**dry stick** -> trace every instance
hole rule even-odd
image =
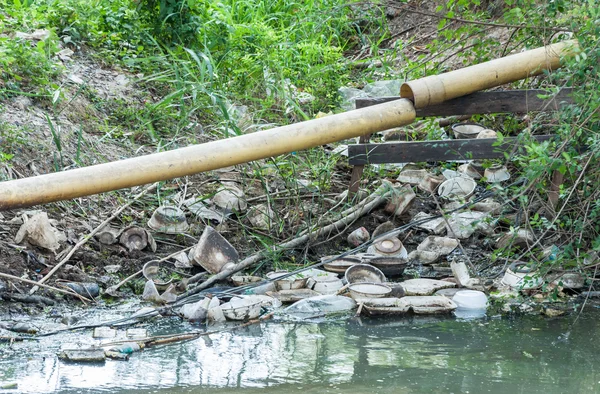
[[[384,202],[389,196],[391,192],[387,191],[359,209],[345,217],[329,225],[322,228],[314,233],[306,234],[287,242],[276,245],[275,248],[279,250],[291,249],[299,246],[305,243],[311,239],[315,239],[326,233],[336,230],[340,227],[344,226],[372,210]],[[259,261],[267,251],[261,251],[243,260],[232,268],[221,272],[213,276],[203,283],[191,290],[178,297],[178,300],[197,293],[209,287],[218,281],[225,279],[233,274],[251,266]]]
[[[61,293],[78,297],[81,301],[85,303],[86,301],[90,302],[90,300],[73,291],[69,291],[61,289],[51,286],[38,283],[34,281],[18,277],[8,274],[0,273],[0,277],[1,277],[26,283],[31,284],[37,285],[41,287],[56,291]]]
[[[34,294],[38,290],[39,286],[45,282],[66,263],[70,260],[74,253],[105,226],[113,220],[134,202],[158,186],[158,182],[151,185],[135,196],[126,204],[120,208],[112,215],[98,226],[91,232],[80,240],[58,264],[30,290],[29,294]]]
[[[124,279],[116,285],[112,286],[108,289],[107,288],[107,292],[110,295],[115,292],[122,286],[131,280],[143,273],[143,270],[140,270]],[[180,250],[160,259],[156,260],[152,260],[152,262],[163,262],[171,258],[172,258],[181,253],[190,250],[193,246],[192,247],[188,247],[184,249]]]
[[[567,32],[578,31],[574,30],[565,28],[557,28],[544,26],[522,25],[500,24],[488,22],[484,22],[461,19],[461,18],[448,17],[437,13],[413,9],[405,6],[398,5],[392,4],[388,4],[390,7],[406,11],[410,13],[414,13],[434,17],[439,19],[443,19],[462,23],[479,25],[495,27],[510,28],[522,28],[553,31],[560,32]]]
[[[589,157],[580,174],[563,204],[561,208],[547,228],[533,245],[532,245],[516,259],[520,260],[535,247],[537,246],[554,225],[556,221],[560,216],[567,205],[569,201],[583,177],[591,161],[594,156],[593,151]]]

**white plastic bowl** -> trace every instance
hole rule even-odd
[[[470,290],[460,290],[453,296],[452,301],[457,304],[458,309],[481,310],[487,309],[488,302],[487,297],[484,293],[480,291]]]

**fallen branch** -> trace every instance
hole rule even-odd
[[[75,252],[77,250],[86,243],[97,233],[119,215],[134,202],[158,186],[158,183],[154,183],[135,196],[126,204],[120,208],[112,215],[79,241],[59,263],[45,276],[39,281],[35,285],[30,291],[29,294],[33,295],[44,282],[45,282],[66,263],[68,262]]]
[[[497,23],[476,21],[450,17],[433,12],[420,10],[401,5],[391,4],[391,2],[388,6],[411,13],[434,17],[434,18],[448,20],[467,24],[471,24],[487,26],[499,28],[517,28],[524,29],[522,28],[530,29],[543,30],[559,32],[571,32],[576,30],[565,28],[559,28],[544,26],[524,25],[501,24]]]
[[[197,339],[202,336],[206,336],[225,332],[229,332],[262,322],[262,321],[269,320],[274,315],[272,312],[255,319],[250,320],[242,324],[232,327],[220,330],[216,330],[203,332],[192,332],[176,334],[156,336],[135,340],[129,340],[117,341],[101,344],[101,347],[113,346],[125,343],[135,342],[139,344],[143,344],[145,348],[189,340]]]
[[[122,286],[131,280],[142,274],[144,270],[140,270],[124,279],[117,284],[106,289],[105,293],[113,297],[117,297],[118,295],[117,290]],[[156,260],[148,261],[151,262],[163,262],[171,258],[172,258],[181,253],[189,250],[193,247],[187,247],[186,249],[180,250],[160,259]]]
[[[69,291],[61,289],[30,280],[3,273],[0,273],[0,277],[3,277],[7,279],[14,280],[30,284],[34,284],[34,285],[52,290],[65,294],[77,297],[84,303],[92,301],[82,296],[73,291]]]
[[[363,215],[369,212],[384,202],[389,196],[392,191],[387,191],[380,195],[375,194],[381,193],[381,189],[372,194],[377,196],[373,200],[359,209],[351,213],[347,216],[331,224],[324,227],[313,233],[306,234],[287,242],[276,245],[274,249],[278,251],[295,248],[311,240],[313,240],[338,229],[345,226]],[[184,299],[191,295],[196,294],[209,287],[215,283],[251,266],[260,260],[269,252],[264,250],[248,257],[230,269],[223,271],[213,276],[203,283],[191,290],[179,296],[177,300]]]

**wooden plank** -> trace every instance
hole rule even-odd
[[[416,110],[417,117],[464,115],[500,113],[523,113],[539,111],[556,111],[562,105],[572,103],[571,88],[563,88],[558,94],[549,99],[539,99],[537,94],[544,95],[549,94],[542,90],[517,90],[501,91],[479,92],[424,108]],[[399,99],[401,97],[383,97],[381,98],[365,98],[357,99],[355,103],[357,109]]]
[[[510,152],[514,149],[518,149],[520,138],[516,137],[506,137],[502,145],[496,146],[497,140],[493,138],[489,139],[464,139],[429,141],[370,144],[363,144],[349,145],[349,165],[381,164],[388,163],[426,162],[441,161],[504,158],[504,152]],[[551,135],[532,136],[539,142],[551,139]]]

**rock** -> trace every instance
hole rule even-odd
[[[132,226],[125,229],[122,233],[120,237],[119,242],[124,246],[130,251],[138,251],[142,250],[148,246],[148,235],[145,229],[138,227]]]
[[[143,300],[149,301],[157,303],[161,303],[163,302],[157,289],[156,286],[152,280],[148,280],[145,285],[142,297]]]
[[[60,232],[51,225],[46,212],[40,212],[32,217],[23,224],[18,231],[15,237],[15,241],[17,244],[22,242],[24,239],[33,245],[55,252],[60,246],[59,240],[61,239]]]
[[[360,227],[348,235],[347,240],[349,244],[355,247],[356,247],[366,242],[370,239],[370,235],[368,231],[365,227]]]
[[[410,207],[415,199],[416,195],[410,186],[405,186],[398,188],[394,188],[391,194],[389,201],[385,207],[384,210],[391,215],[400,216],[407,212]]]
[[[275,214],[273,210],[268,205],[264,204],[260,204],[252,207],[248,212],[247,216],[251,224],[256,228],[264,230],[270,230],[273,225],[275,221]]]
[[[213,197],[212,200],[215,205],[223,209],[241,212],[245,211],[247,208],[247,203],[245,200],[245,195],[242,190],[232,185],[230,185],[225,188],[220,189]]]
[[[197,245],[191,251],[191,260],[213,274],[220,272],[227,264],[236,264],[239,259],[239,255],[235,248],[223,237],[211,227],[207,225]]]
[[[401,283],[402,288],[407,296],[427,296],[431,295],[437,291],[437,290],[456,287],[456,284],[444,281],[431,279],[411,279]]]

